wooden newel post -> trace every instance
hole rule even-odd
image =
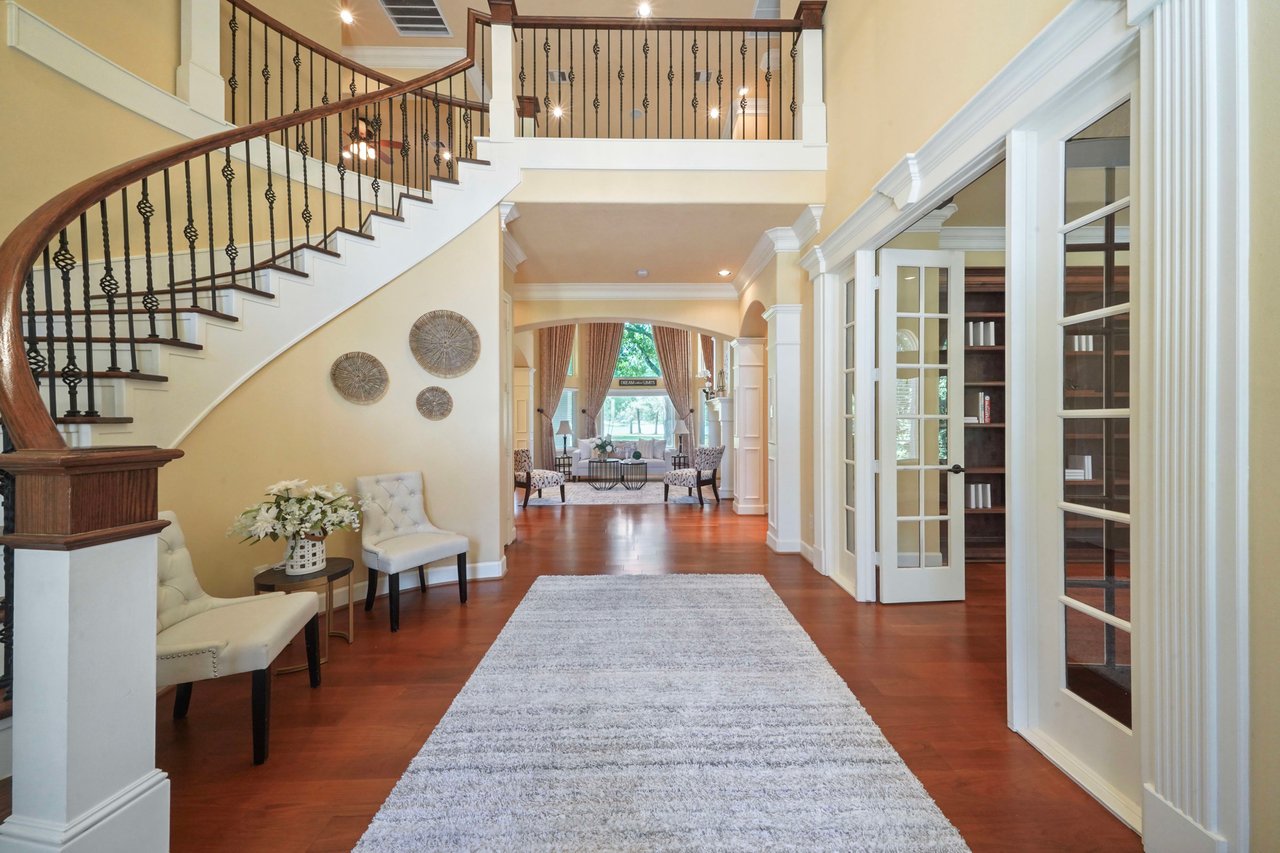
[[[514,48],[513,22],[517,14],[514,0],[489,0],[491,20],[490,33],[492,48],[492,84],[490,100],[490,132],[492,140],[498,142],[509,142],[515,137],[514,62]]]
[[[157,469],[182,455],[181,451],[139,447],[129,448],[25,450],[3,455],[0,464],[15,477],[15,532],[2,540],[16,549],[14,593],[13,811],[0,829],[0,851],[118,850],[161,851],[168,850],[169,794],[167,775],[155,767],[155,618],[157,551],[156,534],[166,523],[157,519]]]

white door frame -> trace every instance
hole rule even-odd
[[[1134,561],[1150,578],[1134,588],[1136,688],[1144,794],[1141,819],[1148,849],[1245,850],[1248,846],[1248,332],[1248,124],[1246,0],[1075,0],[929,141],[895,165],[863,204],[802,259],[816,288],[815,305],[830,305],[842,273],[956,192],[1009,152],[1008,173],[1012,185],[1026,167],[1017,153],[1022,126],[1037,110],[1069,90],[1113,71],[1141,43],[1137,135],[1140,139],[1134,230],[1141,251],[1134,261],[1135,336],[1146,355],[1134,363],[1133,390],[1135,448],[1133,466]],[[840,390],[830,386],[815,412],[826,420],[814,456],[821,510],[828,521],[839,517],[843,479],[829,474],[844,462],[839,440]],[[814,376],[837,377],[843,358],[837,312],[829,312]],[[1009,197],[1008,267],[1012,269],[1029,261],[1016,225],[1027,220],[1022,199]],[[1009,630],[1017,632],[1027,615],[1017,593],[1022,579],[1010,571]],[[843,580],[859,600],[874,599],[874,574]],[[1178,376],[1196,377],[1200,403],[1188,406]],[[833,536],[839,524],[824,526],[824,562],[834,571]],[[1185,447],[1178,471],[1157,453],[1168,445]],[[1016,731],[1026,720],[1012,689],[1008,722]],[[1011,684],[1026,661],[1011,645]],[[1029,380],[1011,363],[1010,383]]]

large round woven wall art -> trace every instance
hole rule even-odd
[[[417,396],[416,403],[418,411],[424,418],[434,421],[444,420],[451,413],[453,406],[453,399],[447,390],[438,386],[431,386],[423,389]]]
[[[480,351],[480,340],[475,327],[463,316],[455,312],[444,310],[436,310],[423,315],[414,323],[409,335],[410,349],[421,366],[431,374],[444,378],[453,378],[465,374],[476,364]]]
[[[350,402],[363,405],[375,403],[385,395],[389,384],[389,377],[385,366],[373,355],[363,352],[348,352],[336,359],[331,368],[330,377],[335,388],[342,397]]]

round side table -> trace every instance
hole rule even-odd
[[[320,664],[326,663],[329,655],[329,637],[336,636],[345,639],[350,645],[354,640],[354,563],[352,559],[329,557],[323,569],[304,575],[287,575],[282,567],[268,567],[254,577],[254,595],[264,592],[278,591],[291,592],[323,586],[325,594],[326,632],[323,637]],[[334,582],[344,577],[347,579],[347,608],[348,625],[346,632],[333,630],[334,615],[333,592]],[[282,668],[276,671],[281,674],[303,670],[307,668],[304,664]]]

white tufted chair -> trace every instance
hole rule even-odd
[[[697,447],[694,452],[692,468],[675,470],[664,475],[664,503],[668,498],[671,486],[688,488],[690,496],[696,488],[700,506],[705,504],[702,490],[703,486],[710,486],[718,505],[721,501],[718,492],[718,469],[726,447],[722,445],[715,447]]]
[[[531,453],[528,449],[514,450],[514,465],[515,487],[524,489],[523,508],[527,508],[532,491],[537,491],[540,499],[544,488],[559,488],[562,503],[566,502],[564,476],[558,472],[534,468]]]
[[[368,570],[368,579],[365,611],[371,610],[375,601],[379,571],[387,574],[390,600],[390,631],[399,631],[399,573],[418,569],[421,590],[426,591],[425,565],[456,555],[460,600],[467,602],[467,555],[469,540],[465,537],[439,528],[432,524],[425,513],[423,479],[418,471],[360,477],[356,479],[358,495],[365,501],[362,526],[362,555]]]
[[[199,585],[182,530],[174,512],[160,512],[159,517],[171,523],[158,535],[157,634],[157,686],[178,685],[173,714],[176,720],[187,716],[194,681],[252,672],[253,764],[263,764],[268,754],[271,663],[299,631],[304,631],[311,687],[318,687],[321,680],[318,649],[318,624],[319,596],[314,592],[278,593],[229,599],[210,597]]]

